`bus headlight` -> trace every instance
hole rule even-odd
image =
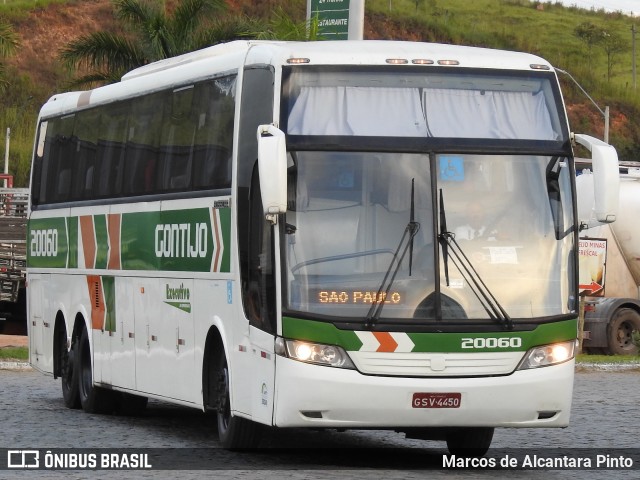
[[[275,351],[278,355],[302,362],[340,368],[355,369],[355,367],[344,349],[338,346],[315,343],[306,341],[277,338],[276,340]]]
[[[575,354],[576,340],[558,343],[534,347],[529,350],[516,370],[522,370],[542,367],[554,365],[566,362],[574,358]]]

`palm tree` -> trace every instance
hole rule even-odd
[[[182,0],[172,11],[168,10],[163,2],[156,0],[113,0],[117,17],[131,27],[131,35],[122,35],[106,31],[96,32],[80,37],[66,46],[60,54],[64,63],[71,68],[84,68],[88,73],[82,74],[71,82],[75,86],[89,86],[118,82],[124,73],[140,66],[159,60],[227,41],[243,38],[251,38],[256,36],[255,32],[261,29],[259,22],[244,18],[220,15],[228,8],[225,0]]]
[[[14,53],[17,48],[18,44],[17,36],[11,25],[0,21],[0,58],[5,58]],[[0,62],[0,91],[3,91],[7,87],[9,83],[6,79],[4,65]]]
[[[256,34],[256,38],[266,40],[284,40],[297,41],[318,40],[318,19],[314,18],[307,22],[297,22],[290,17],[280,6],[273,13],[268,23],[265,28]]]

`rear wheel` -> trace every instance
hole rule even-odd
[[[464,457],[481,457],[485,455],[489,449],[491,444],[494,432],[494,428],[488,427],[476,427],[474,428],[465,428],[457,429],[447,435],[446,440],[449,452],[453,455]]]
[[[640,314],[631,308],[621,308],[616,311],[611,320],[608,327],[608,348],[610,353],[616,355],[634,355],[638,354],[639,349],[633,342],[632,334],[634,330],[640,331]]]
[[[78,349],[76,356],[76,367],[78,371],[78,375],[79,383],[78,387],[81,406],[86,413],[111,413],[114,409],[114,392],[93,385],[91,355],[88,332],[84,328],[80,337]]]
[[[256,448],[260,440],[261,432],[260,426],[256,423],[232,414],[230,398],[230,384],[229,369],[224,351],[221,348],[216,355],[213,372],[216,386],[217,424],[220,443],[225,448],[233,450]]]
[[[68,343],[66,330],[64,326],[58,336],[58,344],[60,355],[60,366],[62,390],[64,402],[66,408],[77,409],[81,406],[79,394],[79,388],[78,371],[75,367],[75,357],[77,349],[77,342],[74,338],[69,349],[67,343]]]

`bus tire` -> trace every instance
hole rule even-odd
[[[75,357],[77,352],[77,339],[73,338],[70,349],[67,348],[67,337],[66,328],[63,326],[58,335],[58,343],[60,359],[60,367],[62,390],[65,407],[72,409],[77,409],[81,407],[79,392],[79,387],[78,370],[76,367]]]
[[[463,428],[457,429],[447,434],[446,439],[447,447],[450,454],[462,457],[481,457],[485,455],[489,449],[491,444],[494,432],[494,428],[490,427],[474,427],[472,428]]]
[[[90,346],[87,328],[83,328],[80,337],[76,359],[76,367],[78,371],[78,386],[80,401],[83,410],[88,413],[111,413],[114,409],[114,392],[93,385],[93,381]]]
[[[217,424],[219,440],[223,448],[231,450],[240,450],[256,448],[259,443],[261,435],[261,429],[259,425],[249,420],[233,415],[231,410],[230,393],[230,381],[228,364],[224,350],[221,347],[217,352],[214,364],[213,372],[216,385]]]
[[[607,339],[609,353],[615,355],[637,355],[639,350],[637,346],[633,343],[632,332],[635,330],[640,332],[640,314],[632,308],[619,308],[613,315],[609,323],[607,331],[608,332]]]

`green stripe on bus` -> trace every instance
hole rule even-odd
[[[121,269],[126,270],[210,272],[230,272],[231,208],[196,208],[192,209],[125,213],[121,214],[120,249]],[[79,234],[79,218],[75,216],[31,220],[29,224],[28,263],[29,268],[78,268],[79,244],[82,240]],[[96,246],[95,269],[107,270],[109,258],[109,227],[106,214],[93,215]]]
[[[96,240],[96,250],[95,269],[104,269],[107,267],[108,255],[108,249],[109,247],[108,242],[107,219],[106,215],[94,215],[93,219],[94,223],[95,236]]]
[[[64,217],[52,218],[29,220],[28,224],[27,241],[27,263],[28,267],[52,268],[66,268],[68,255],[67,225]]]
[[[116,332],[116,311],[115,307],[116,303],[115,292],[115,277],[111,276],[103,276],[102,281],[106,311],[104,331]]]
[[[290,339],[296,339],[341,346],[347,350],[359,350],[362,345],[362,343],[353,331],[344,330],[340,330],[330,323],[307,320],[297,319],[289,317],[283,317],[283,337]]]
[[[217,210],[220,220],[224,250],[223,251],[222,258],[219,271],[224,272],[230,272],[230,247],[231,217],[231,208],[223,208]]]
[[[67,266],[69,268],[78,268],[78,217],[68,217],[67,220],[67,231],[69,247]]]
[[[121,246],[122,268],[126,270],[155,270],[205,272],[211,271],[215,253],[222,254],[222,264],[219,271],[229,271],[229,260],[228,253],[229,243],[230,215],[222,215],[223,210],[218,210],[221,219],[220,232],[222,244],[217,246],[214,242],[214,237],[217,226],[212,225],[211,210],[207,208],[198,209],[127,213],[122,215]]]
[[[531,347],[576,339],[577,335],[577,318],[559,322],[541,324],[531,331],[501,331],[481,333],[406,333],[414,345],[411,352],[468,352],[480,350],[484,352],[503,351],[525,351]],[[359,350],[363,345],[361,341],[353,331],[340,330],[330,323],[283,317],[283,336],[287,338],[304,340],[340,346],[351,351]],[[505,345],[521,345],[504,348],[463,348],[463,339],[484,339],[517,338],[521,338],[521,342],[506,342]],[[483,345],[501,344],[497,342],[479,342]],[[473,345],[473,340],[467,343]]]

